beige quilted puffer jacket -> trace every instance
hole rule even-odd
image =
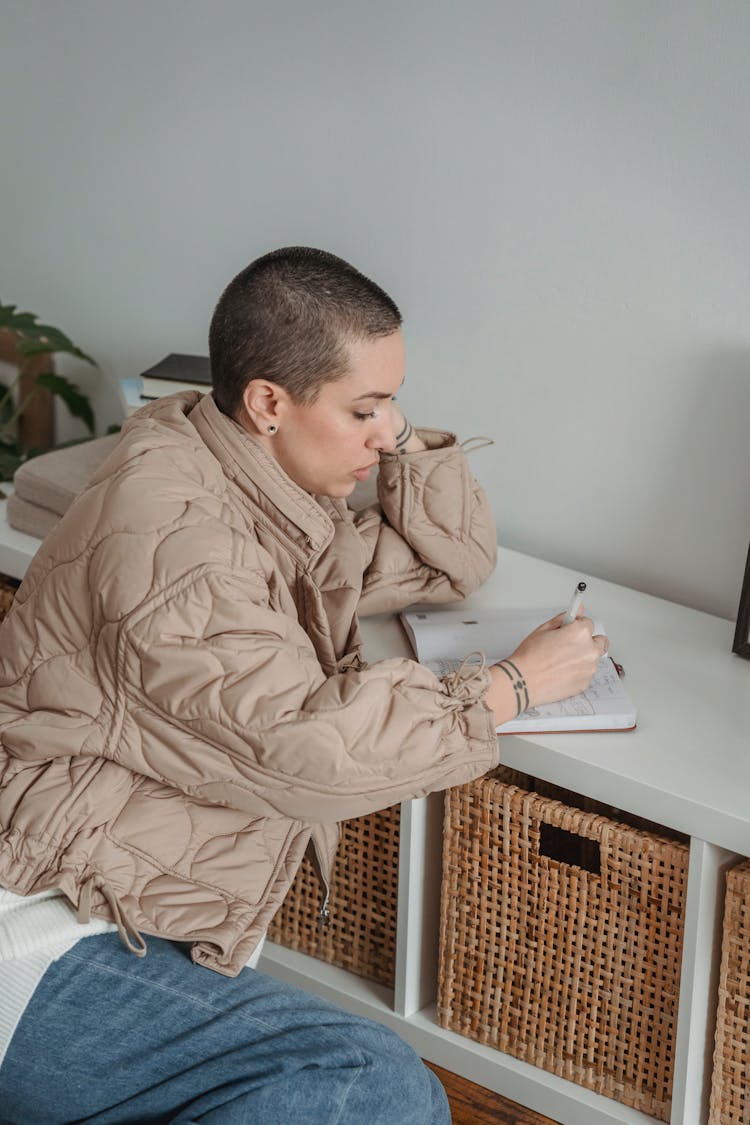
[[[129,420],[114,451],[36,555],[0,633],[0,885],[22,895],[59,888],[86,920],[92,914],[112,920],[135,952],[144,952],[144,933],[192,943],[193,960],[230,976],[239,973],[286,894],[311,836],[325,877],[335,850],[337,822],[475,778],[498,762],[493,716],[483,701],[489,673],[459,673],[444,682],[408,658],[362,663],[357,613],[393,610],[418,601],[448,602],[472,592],[495,566],[495,535],[485,496],[470,474],[464,454],[450,435],[421,430],[428,451],[381,458],[378,506],[353,515],[343,502],[313,497],[296,486],[253,438],[218,411],[210,395],[182,394],[153,403]]]

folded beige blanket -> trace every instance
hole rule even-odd
[[[88,483],[98,468],[114,447],[120,435],[114,434],[45,453],[26,462],[15,472],[13,480],[15,491],[7,500],[7,522],[17,529],[41,539],[45,537]]]
[[[43,540],[61,518],[59,514],[48,509],[36,505],[30,504],[15,494],[10,494],[8,498],[6,508],[7,521],[11,527]]]

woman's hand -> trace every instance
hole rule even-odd
[[[396,446],[395,452],[401,453],[425,450],[426,446],[418,436],[411,424],[405,417],[396,401],[391,399],[391,416]]]
[[[581,615],[569,625],[561,625],[564,614],[560,614],[542,625],[524,639],[507,661],[491,667],[492,684],[487,696],[487,703],[495,713],[497,725],[514,718],[520,711],[534,706],[557,701],[585,690],[596,672],[598,661],[607,651],[607,637],[593,635],[593,621]]]

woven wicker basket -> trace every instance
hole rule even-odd
[[[727,875],[713,1076],[709,1125],[749,1125],[750,1121],[750,859],[732,869]]]
[[[271,940],[294,950],[309,954],[375,982],[394,987],[395,968],[400,810],[398,806],[344,823],[330,888],[330,920],[322,926],[317,918],[321,902],[321,885],[311,862],[305,857],[294,882],[269,928],[268,935]]]
[[[669,1120],[689,845],[609,818],[588,802],[589,812],[510,783],[520,776],[503,770],[446,793],[438,1003],[438,1020],[444,1026],[665,1121]]]

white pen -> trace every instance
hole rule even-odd
[[[567,625],[571,624],[575,619],[582,603],[584,593],[586,589],[586,581],[580,581],[577,585],[574,591],[567,609],[564,616],[562,624]]]

